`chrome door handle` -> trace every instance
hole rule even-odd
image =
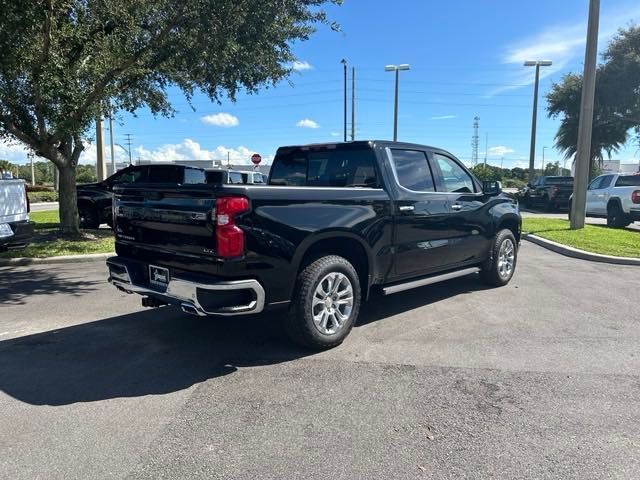
[[[413,211],[415,207],[411,205],[406,205],[408,206],[401,206],[399,207],[399,211]]]
[[[453,204],[452,206],[451,204],[451,209],[456,210],[460,210],[462,209],[462,205],[460,204]]]

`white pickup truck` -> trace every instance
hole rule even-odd
[[[4,251],[8,249],[20,248],[26,246],[31,240],[33,236],[33,224],[29,219],[29,213],[30,209],[24,180],[14,179],[7,180],[3,179],[0,182],[0,251]]]
[[[586,215],[590,217],[596,217],[607,218],[607,226],[618,227],[625,227],[635,221],[640,221],[640,174],[627,175],[617,174],[604,174],[594,179],[587,188]]]

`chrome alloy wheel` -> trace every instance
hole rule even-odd
[[[348,277],[342,273],[338,272],[332,272],[323,277],[318,284],[314,293],[312,303],[312,312],[314,324],[319,332],[326,335],[332,335],[339,331],[350,317],[354,304],[354,296],[352,284]]]
[[[507,238],[501,244],[498,256],[498,272],[501,278],[508,278],[512,274],[514,266],[515,258],[515,245],[511,239]]]

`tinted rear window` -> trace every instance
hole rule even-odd
[[[620,176],[617,180],[615,186],[619,187],[636,186],[640,186],[640,175],[628,175],[624,176]]]
[[[348,187],[378,187],[375,165],[375,153],[370,149],[361,148],[357,149],[348,148],[346,149],[326,149],[318,150],[296,149],[285,152],[279,152],[273,164],[270,180],[270,184],[275,185],[302,186]]]
[[[206,179],[207,183],[219,184],[226,183],[227,172],[221,171],[210,171],[206,172]]]
[[[573,181],[574,181],[573,177],[547,177],[545,180],[545,185],[573,185]]]
[[[151,183],[183,183],[183,174],[184,168],[179,166],[149,166],[148,177],[147,181]]]
[[[197,184],[206,183],[205,174],[203,170],[191,168],[184,169],[184,177],[183,184]]]

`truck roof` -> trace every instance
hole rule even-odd
[[[444,152],[448,152],[441,148],[427,145],[408,142],[403,142],[387,140],[359,140],[351,142],[327,142],[307,144],[293,145],[282,146],[277,149],[309,149],[334,146],[334,147],[341,146],[363,146],[372,147],[376,145],[392,147],[418,148]]]

